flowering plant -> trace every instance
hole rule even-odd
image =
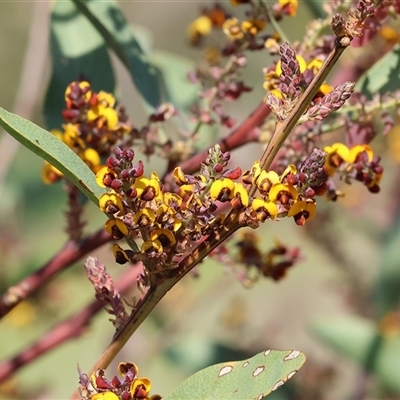
[[[48,186],[62,181],[69,201],[66,215],[68,242],[45,266],[6,290],[0,300],[0,312],[3,317],[46,284],[51,277],[110,241],[115,262],[126,266],[126,273],[117,283],[99,258],[89,255],[84,263],[86,274],[94,288],[96,301],[55,328],[34,346],[0,365],[1,380],[48,350],[76,335],[103,306],[116,330],[109,345],[87,373],[78,368],[79,384],[71,399],[110,400],[161,399],[160,395],[151,393],[151,380],[140,376],[136,362],[119,361],[118,376],[108,379],[105,371],[165,295],[187,275],[202,275],[201,263],[208,257],[226,266],[245,288],[264,278],[278,282],[309,254],[281,239],[266,251],[257,232],[286,218],[335,252],[330,225],[317,215],[325,198],[333,208],[342,200],[350,183],[361,186],[365,193],[379,194],[384,169],[370,142],[390,132],[392,138],[400,103],[398,81],[390,75],[390,63],[398,60],[396,25],[400,7],[399,1],[328,1],[317,12],[324,16],[308,23],[302,41],[287,39],[284,27],[307,3],[293,0],[263,1],[232,1],[228,4],[208,4],[188,26],[187,37],[190,46],[205,50],[205,59],[185,75],[174,72],[185,83],[189,96],[174,87],[173,77],[167,73],[166,61],[144,51],[115,2],[73,0],[69,2],[56,1],[52,10],[52,52],[53,70],[44,105],[46,130],[1,108],[0,123],[7,132],[44,160],[41,177]],[[305,363],[305,355],[299,350],[264,350],[255,355],[246,354],[245,360],[219,363],[197,372],[163,398],[167,400],[221,398],[261,399],[285,384]],[[362,363],[363,371],[376,373],[391,392],[400,392],[398,383],[380,363],[387,335],[399,336],[398,299],[399,272],[390,284],[390,296],[383,297],[379,319],[369,336],[378,343],[352,353],[353,341],[342,343],[330,325],[318,325],[318,334],[341,351]],[[114,74],[106,47],[113,52],[127,70],[147,110],[142,127],[115,95]],[[240,122],[228,104],[242,102],[253,89],[243,75],[254,54],[268,55],[270,61],[260,67],[259,87],[266,91],[253,111]],[[66,22],[73,15],[73,33],[90,33],[99,47],[80,49],[81,57],[71,56],[65,40],[70,28]],[[83,233],[88,199],[107,217],[103,228],[90,236]],[[233,151],[253,141],[263,149],[244,166]],[[334,70],[345,53],[353,54],[360,49],[366,54],[362,67],[353,59],[347,69]],[[323,398],[322,384],[297,385],[302,397]],[[376,68],[388,68],[388,74],[373,91],[370,87]],[[329,381],[335,373],[328,364],[321,380]],[[151,169],[153,159],[164,159],[165,168]],[[316,376],[316,363],[312,362],[307,377]],[[349,274],[355,285],[362,286],[357,273]],[[126,293],[132,286],[137,290],[130,301]],[[377,54],[375,44],[383,41],[384,49]],[[364,378],[358,391],[365,391],[368,383]],[[359,299],[369,297],[359,289]]]

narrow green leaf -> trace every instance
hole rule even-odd
[[[281,386],[296,373],[305,361],[305,357],[302,352],[289,350],[285,351],[268,350],[253,357],[247,360],[222,363],[211,366],[196,373],[188,378],[171,393],[163,398],[165,400],[179,400],[184,399],[199,400],[230,399],[251,400],[256,399],[260,400],[267,395]]]
[[[51,42],[52,74],[45,98],[44,109],[45,122],[47,129],[60,128],[63,121],[60,113],[65,107],[64,93],[68,84],[77,79],[83,78],[89,81],[95,91],[103,90],[111,93],[115,92],[115,80],[110,58],[103,38],[86,18],[80,13],[72,2],[59,0],[54,3],[51,15]],[[108,8],[106,3],[95,1],[91,5],[95,13],[99,15],[105,14]]]
[[[88,19],[102,36],[110,49],[112,49],[122,62],[128,69],[135,85],[148,105],[156,107],[161,103],[160,84],[159,77],[156,69],[149,61],[132,32],[126,19],[117,4],[114,0],[108,0],[107,2],[93,1],[88,1],[87,4],[96,3],[96,8],[90,9],[83,0],[72,0],[81,13]],[[101,13],[97,12],[97,3],[102,4],[104,9]]]
[[[388,387],[395,392],[400,393],[400,381],[399,377],[400,365],[400,336],[388,337],[382,337],[379,333],[375,324],[371,321],[354,316],[347,316],[345,317],[319,321],[313,325],[313,331],[317,336],[334,349],[340,353],[354,360],[366,370],[377,374]]]
[[[98,206],[98,199],[105,191],[96,184],[94,173],[89,168],[71,149],[49,132],[43,129],[31,122],[21,117],[11,113],[0,107],[0,125],[12,136],[23,145],[39,156],[47,161],[57,168],[82,191],[82,193]]]
[[[356,90],[360,91],[370,98],[377,93],[383,94],[388,92],[392,92],[400,87],[400,46],[399,44],[394,47],[392,51],[387,54],[377,62],[361,77],[356,86]]]

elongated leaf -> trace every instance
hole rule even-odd
[[[356,89],[361,91],[370,98],[376,93],[381,93],[392,92],[400,88],[400,45],[396,45],[393,50],[380,59],[377,63],[364,74],[357,83]]]
[[[182,383],[170,394],[162,398],[165,400],[176,400],[189,399],[194,400],[235,399],[246,400],[261,399],[284,384],[287,380],[291,378],[305,362],[305,357],[303,353],[289,350],[285,351],[268,350],[253,357],[247,360],[222,363],[214,365],[202,370],[191,376]]]
[[[53,7],[51,17],[51,42],[52,74],[45,98],[44,111],[45,121],[47,129],[59,128],[63,122],[61,112],[65,106],[64,94],[68,84],[77,79],[83,78],[89,81],[95,91],[103,90],[111,93],[115,92],[115,81],[114,74],[107,48],[103,38],[86,18],[80,13],[72,2],[57,0]],[[92,5],[95,13],[104,14],[108,8],[106,3],[95,1]]]
[[[43,129],[31,122],[23,118],[9,112],[0,107],[0,125],[19,142],[36,154],[49,162],[57,168],[81,190],[85,196],[86,196],[97,205],[99,196],[105,191],[96,184],[94,174],[84,162],[67,146],[49,132]]]
[[[353,316],[339,318],[320,321],[313,325],[313,331],[317,336],[337,351],[355,361],[361,366],[368,370],[377,374],[388,386],[393,391],[400,393],[400,381],[399,377],[400,365],[400,336],[388,337],[384,337],[380,336],[375,324],[368,320]]]
[[[156,69],[149,61],[132,32],[125,18],[117,4],[114,0],[108,0],[107,2],[93,1],[85,2],[81,0],[72,0],[79,9],[82,14],[89,20],[102,36],[110,49],[112,49],[122,62],[128,69],[135,85],[149,106],[156,107],[161,103],[160,84],[158,74]],[[97,10],[98,3],[102,4],[104,8],[100,14]],[[89,8],[88,6],[94,3],[96,4],[95,8]]]

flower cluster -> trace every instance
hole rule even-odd
[[[331,146],[323,148],[327,153],[325,168],[329,176],[333,176],[336,172],[347,184],[352,179],[362,182],[368,189],[371,193],[376,193],[380,190],[379,185],[383,172],[383,168],[380,164],[380,157],[374,157],[371,147],[367,145],[356,145],[350,148],[341,143],[335,143]],[[331,188],[329,197],[335,200],[337,198],[336,191]]]
[[[107,166],[98,171],[96,178],[99,185],[109,188],[108,192],[102,195],[99,200],[99,206],[109,217],[105,227],[115,240],[125,237],[129,239],[141,238],[143,242],[140,251],[124,250],[118,245],[114,245],[114,254],[118,263],[139,260],[154,260],[156,265],[163,264],[164,271],[175,265],[174,261],[196,242],[220,228],[224,223],[225,214],[216,214],[219,203],[229,204],[232,209],[242,212],[242,224],[254,227],[268,219],[284,217],[293,217],[297,225],[303,225],[315,215],[315,196],[323,194],[325,190],[325,182],[328,177],[325,171],[325,153],[316,148],[298,169],[290,164],[281,176],[272,171],[261,170],[259,162],[255,162],[251,169],[242,173],[241,168],[231,169],[226,168],[231,154],[221,152],[218,145],[210,150],[198,176],[186,175],[179,167],[174,170],[174,179],[179,188],[177,193],[163,192],[160,180],[155,172],[145,178],[142,161],[133,165],[134,151],[114,148],[115,156],[108,158]],[[250,197],[246,185],[254,185],[258,191],[254,197]]]
[[[227,12],[219,3],[209,8],[202,9],[202,15],[190,23],[187,32],[188,38],[191,44],[197,46],[201,43],[203,38],[211,33],[213,28],[222,30],[230,42],[221,50],[221,54],[225,55],[229,55],[245,49],[252,50],[259,50],[263,49],[267,42],[274,34],[266,34],[264,31],[271,18],[279,20],[286,16],[296,16],[298,5],[298,0],[278,0],[269,11],[264,4],[254,2],[250,0],[229,0],[234,7],[242,4],[246,4],[250,7],[246,14],[246,19],[241,21]],[[260,31],[264,34],[259,35]]]
[[[115,109],[115,98],[109,93],[102,91],[98,92],[94,92],[88,82],[84,81],[74,81],[67,88],[65,93],[66,109],[63,110],[62,115],[66,123],[63,126],[63,130],[53,130],[52,133],[74,151],[95,173],[101,165],[101,156],[109,154],[110,150],[123,136],[131,131],[123,108]],[[49,184],[57,181],[62,178],[62,173],[50,164],[46,162],[42,172],[42,178],[44,182]]]
[[[262,171],[258,162],[254,163],[252,169],[244,173],[243,177],[243,181],[248,184],[255,184],[260,195],[255,196],[251,204],[251,210],[249,216],[255,220],[263,223],[267,218],[286,217],[293,217],[297,225],[303,225],[314,217],[316,210],[316,203],[315,196],[323,195],[327,191],[326,182],[328,178],[324,167],[325,161],[325,153],[315,147],[310,156],[297,168],[293,165],[289,165],[280,177],[275,171]]]
[[[156,395],[148,396],[151,389],[151,383],[148,378],[138,378],[139,369],[134,363],[128,362],[123,362],[118,365],[118,371],[121,377],[115,375],[111,380],[106,378],[106,372],[102,369],[98,370],[89,377],[78,368],[81,387],[81,398],[85,400],[160,400],[162,396]]]
[[[275,246],[267,252],[260,248],[258,235],[252,231],[244,231],[236,245],[239,251],[236,261],[246,267],[247,276],[241,279],[245,286],[251,286],[262,276],[278,281],[284,278],[288,269],[296,264],[300,259],[300,252],[298,248],[290,249],[278,241],[275,242]],[[252,275],[252,268],[256,270],[256,276]]]

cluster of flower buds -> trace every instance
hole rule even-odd
[[[85,264],[85,268],[89,279],[94,286],[96,299],[100,300],[105,306],[105,310],[116,318],[111,320],[117,330],[124,326],[130,316],[125,309],[125,305],[118,290],[115,288],[113,280],[106,270],[105,266],[99,262],[97,258],[89,256]]]
[[[128,362],[123,362],[118,365],[118,370],[121,377],[115,375],[111,380],[106,378],[106,372],[102,369],[98,370],[89,377],[78,368],[81,388],[80,388],[82,400],[160,400],[162,396],[156,395],[148,396],[151,389],[151,383],[148,378],[138,378],[139,369],[134,363]]]
[[[289,43],[283,42],[280,47],[280,59],[275,67],[268,68],[265,72],[264,88],[268,91],[265,97],[265,102],[280,121],[284,121],[299,100],[300,96],[306,89],[322,66],[323,62],[322,58],[314,58],[307,61],[301,56],[296,53]],[[346,82],[333,88],[327,83],[322,84],[314,97],[307,110],[302,117],[299,122],[302,123],[309,121],[320,121],[326,118],[330,113],[339,109],[351,95],[354,89],[354,84],[350,82]]]

